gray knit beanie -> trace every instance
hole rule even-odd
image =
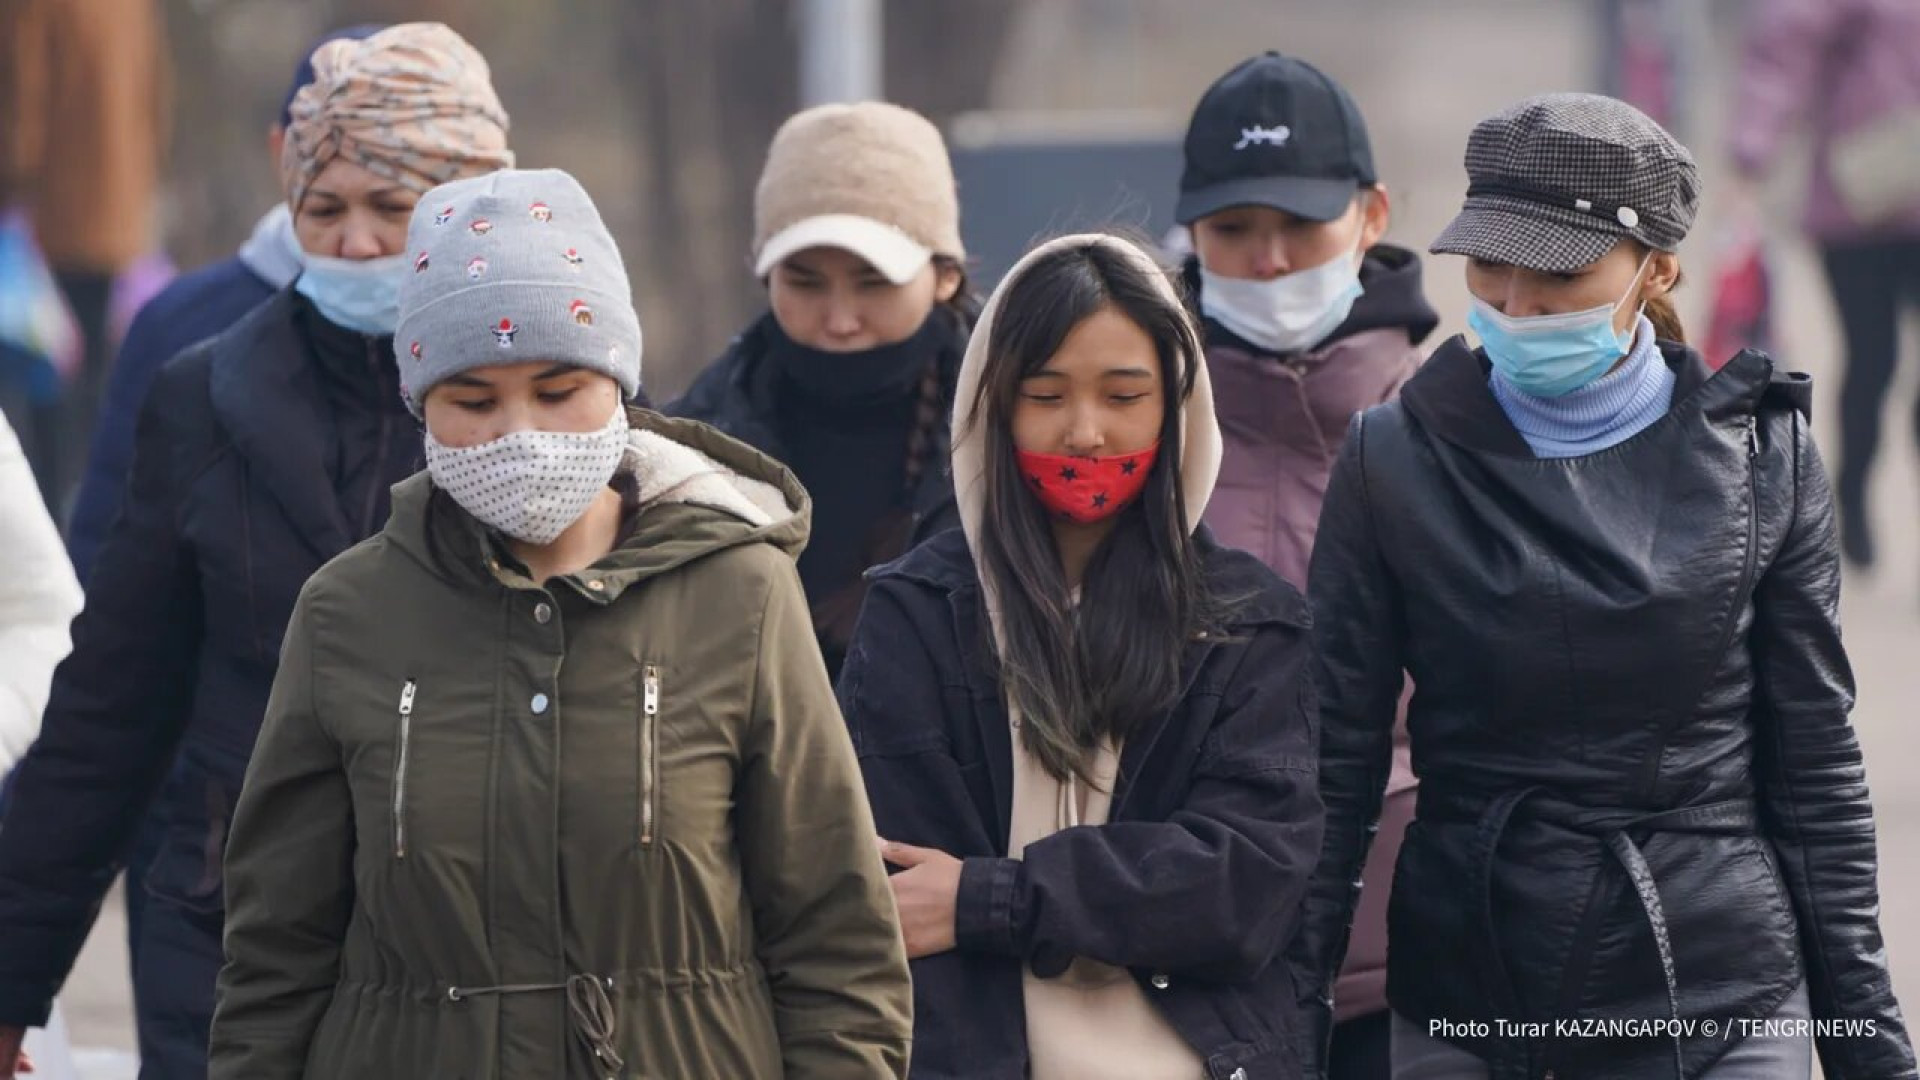
[[[591,199],[571,174],[550,170],[505,170],[445,184],[428,192],[416,206],[408,232],[408,252],[414,266],[401,285],[395,345],[404,397],[417,416],[430,389],[451,376],[476,368],[535,361],[567,364],[603,373],[616,380],[629,400],[640,386],[642,334],[621,258]]]

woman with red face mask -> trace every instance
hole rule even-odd
[[[1165,1080],[1299,1074],[1292,980],[1275,956],[1288,937],[1320,836],[1314,698],[1307,675],[1307,614],[1299,593],[1250,555],[1220,547],[1199,524],[1219,471],[1221,441],[1199,337],[1162,269],[1130,242],[1089,234],[1049,242],[1016,265],[989,302],[960,369],[953,427],[953,482],[963,524],[875,572],[839,687],[889,864],[915,981],[915,1078]]]

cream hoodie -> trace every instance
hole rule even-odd
[[[1031,1080],[1199,1080],[1206,1075],[1204,1062],[1161,1015],[1126,969],[1079,957],[1060,978],[1040,979],[1027,970],[1023,981]],[[1165,271],[1138,247],[1120,238],[1098,233],[1059,238],[1034,249],[1009,272],[987,303],[974,332],[958,378],[953,426],[952,476],[963,527],[977,562],[985,503],[986,430],[969,430],[998,308],[1034,262],[1062,249],[1101,246],[1118,252],[1151,272],[1169,304],[1181,306]],[[1069,827],[1099,827],[1107,823],[1120,749],[1116,744],[1102,747],[1093,766],[1098,788],[1054,779],[1025,748],[1018,729],[1022,719],[1009,702],[1014,759],[1009,856],[1019,859],[1028,845]],[[1203,354],[1196,350],[1189,360],[1196,366],[1194,388],[1183,409],[1179,434],[1187,519],[1196,526],[1201,520],[1219,474],[1222,442]],[[982,567],[981,586],[997,650],[1004,647],[996,596]]]

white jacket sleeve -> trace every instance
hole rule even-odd
[[[82,593],[56,527],[44,503],[19,440],[4,418],[0,418],[0,776],[6,775],[38,735],[54,669],[70,650],[69,625],[82,606]]]

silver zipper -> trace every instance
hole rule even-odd
[[[399,744],[393,789],[394,853],[395,858],[405,859],[407,853],[406,808],[406,787],[409,767],[411,724],[417,687],[416,680],[408,679],[402,690],[398,706],[399,728]]]
[[[641,810],[640,845],[645,850],[654,844],[656,808],[655,795],[657,779],[657,719],[660,707],[661,684],[659,667],[647,664],[643,673],[643,714],[640,738]]]

